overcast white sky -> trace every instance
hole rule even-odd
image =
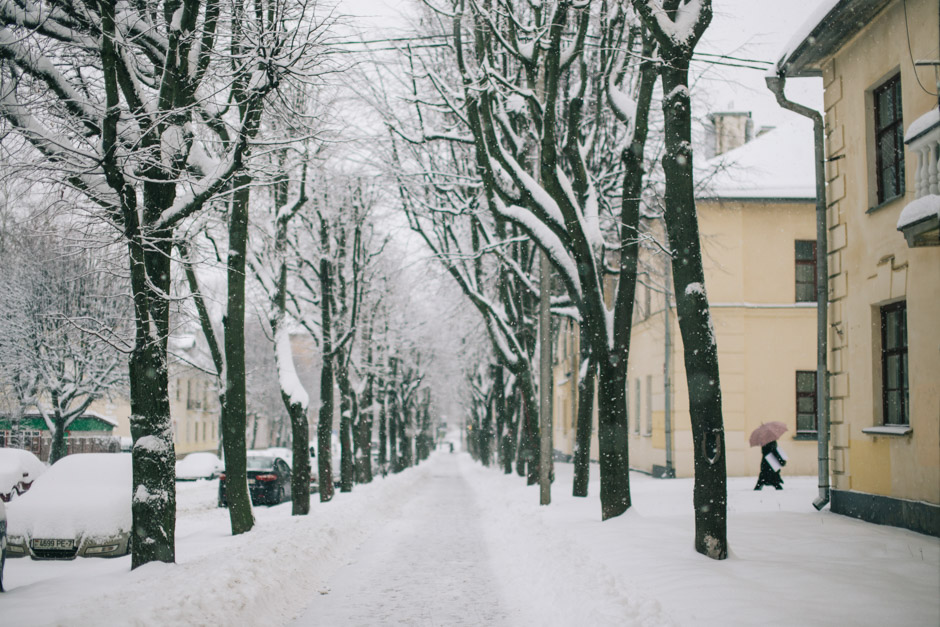
[[[714,18],[696,51],[774,62],[793,33],[815,9],[821,0],[713,0]],[[765,85],[762,71],[696,63],[692,70],[702,73],[695,92],[699,115],[718,110],[753,111],[755,128],[765,125],[778,126],[796,114],[780,110]],[[361,29],[383,32],[402,26],[401,14],[416,4],[417,0],[337,0],[340,13],[354,16],[354,21]],[[787,94],[792,98],[818,108],[822,101],[822,88],[820,79],[790,80]]]

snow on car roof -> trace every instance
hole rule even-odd
[[[5,493],[9,492],[20,480],[24,479],[23,475],[26,471],[29,475],[26,480],[33,481],[45,472],[46,466],[30,451],[12,448],[0,448],[0,492]]]
[[[111,535],[115,532],[129,530],[131,526],[131,505],[132,483],[131,455],[126,453],[90,453],[68,455],[49,468],[34,484],[28,492],[11,502],[7,512],[10,535],[28,535],[32,537],[69,538],[79,535]]]

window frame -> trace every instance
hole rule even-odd
[[[880,307],[880,321],[881,349],[880,354],[882,379],[881,386],[882,418],[881,422],[883,426],[910,426],[910,413],[907,326],[907,314],[906,299]],[[889,315],[896,312],[900,313],[899,319],[900,323],[897,333],[899,338],[899,345],[888,349],[888,327],[887,323]],[[899,392],[900,412],[901,422],[889,422],[889,396],[890,392]],[[888,385],[889,361],[891,357],[897,357],[899,387],[889,389]]]
[[[872,125],[874,145],[874,176],[875,180],[874,193],[876,206],[882,205],[905,194],[905,176],[903,106],[900,72],[897,72],[872,89]],[[885,190],[883,183],[883,173],[886,169],[885,157],[881,142],[882,138],[894,135],[893,157],[894,177],[894,190]],[[881,123],[881,109],[880,96],[886,92],[893,89],[897,89],[895,106],[891,120],[882,127]]]
[[[817,280],[818,264],[818,252],[816,240],[794,240],[794,298],[796,303],[809,302],[817,302],[817,294],[818,284]],[[800,266],[811,266],[812,284],[811,299],[800,299],[799,286],[808,284],[808,282],[800,281],[797,270]],[[812,259],[800,259],[798,253],[799,243],[810,243],[812,248]]]
[[[795,414],[796,436],[818,436],[818,399],[816,385],[816,379],[817,371],[797,370],[795,374]],[[812,409],[813,423],[814,428],[812,430],[800,429],[800,416],[809,413],[800,411],[800,398],[812,398],[813,405]],[[810,391],[801,391],[800,386],[800,375],[805,375],[810,374],[813,383]]]

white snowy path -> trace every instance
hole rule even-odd
[[[480,521],[480,510],[473,492],[458,468],[456,454],[440,458],[414,498],[403,508],[400,516],[380,529],[356,551],[350,562],[319,590],[302,616],[294,624],[298,626],[343,625],[349,626],[400,625],[494,626],[506,624],[507,613],[496,585]]]

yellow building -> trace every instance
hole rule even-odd
[[[749,434],[764,421],[782,421],[790,428],[780,442],[790,459],[785,474],[816,474],[817,462],[814,377],[816,368],[815,237],[815,212],[811,125],[795,117],[792,123],[745,143],[745,133],[730,145],[740,146],[708,162],[701,178],[698,208],[707,290],[717,337],[729,476],[758,476],[761,451],[748,445]],[[691,476],[693,472],[692,440],[686,381],[674,298],[670,297],[671,271],[659,245],[642,246],[629,362],[627,395],[629,419],[631,467],[657,475]],[[567,322],[559,335],[555,373],[555,447],[562,453],[571,454],[574,430],[569,419],[573,411],[574,379],[568,357],[577,351],[577,339]],[[661,220],[645,220],[645,229],[659,242],[667,241]],[[596,455],[596,426],[591,458]],[[742,114],[731,114],[737,122]]]
[[[170,337],[169,398],[175,451],[178,458],[190,452],[217,450],[219,443],[219,407],[216,380],[197,364],[204,360],[200,355],[195,336],[182,335]],[[92,405],[92,409],[115,420],[117,424],[114,435],[130,438],[130,404],[125,395],[97,401]]]
[[[829,256],[832,511],[940,536],[940,322],[940,201],[937,165],[940,146],[936,64],[939,57],[938,0],[841,0],[820,21],[804,25],[777,65],[781,77],[823,77],[826,137]]]

